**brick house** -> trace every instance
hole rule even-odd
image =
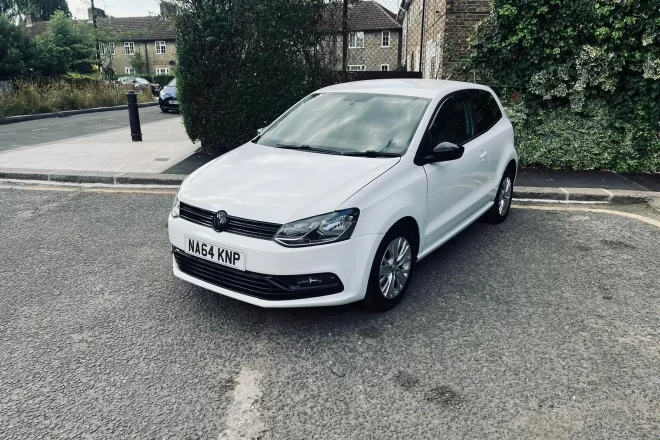
[[[403,55],[404,63],[409,71],[422,72],[424,78],[445,78],[452,75],[451,69],[465,54],[468,48],[468,39],[473,33],[476,25],[490,13],[491,0],[402,0],[398,17],[402,23]]]
[[[369,0],[349,2],[348,17],[348,27],[349,31],[347,61],[348,71],[383,71],[396,70],[401,64],[401,24],[396,21],[396,15],[375,1]],[[332,3],[324,15],[321,25],[322,30],[327,31],[327,35],[324,45],[331,63],[338,70],[342,70],[342,14],[341,3]]]
[[[144,17],[107,17],[102,9],[96,8],[97,24],[102,40],[99,45],[99,50],[104,71],[110,69],[117,75],[141,73],[154,75],[163,74],[173,74],[176,64],[176,52],[175,31],[171,22],[162,16]],[[46,31],[49,25],[47,21],[39,21],[27,20],[26,29],[30,35],[35,36]],[[138,52],[142,57],[144,65],[142,72],[136,72],[131,63]],[[87,20],[75,20],[73,25],[92,26],[91,11],[90,7]],[[165,3],[161,3],[161,12]]]

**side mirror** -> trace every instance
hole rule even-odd
[[[432,154],[425,158],[428,163],[435,162],[443,162],[455,160],[461,158],[464,152],[464,147],[450,142],[441,142],[434,148]]]

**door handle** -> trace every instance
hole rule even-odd
[[[482,161],[487,155],[487,151],[482,151],[482,152],[479,157]]]

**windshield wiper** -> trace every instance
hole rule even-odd
[[[305,145],[287,144],[280,143],[276,144],[277,148],[297,150],[307,151],[320,153],[327,154],[341,155],[342,153],[334,150],[312,147],[308,146],[310,145]]]
[[[341,154],[348,156],[374,157],[400,157],[401,155],[397,153],[382,152],[373,150],[366,150],[368,151],[363,151],[345,152]]]

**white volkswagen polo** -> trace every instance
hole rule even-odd
[[[416,263],[480,217],[501,223],[508,215],[517,165],[512,126],[495,94],[487,87],[470,83],[430,80],[377,80],[341,84],[324,88],[304,98],[262,131],[255,139],[196,170],[182,183],[169,218],[169,238],[172,246],[174,274],[179,278],[224,295],[263,307],[293,307],[338,305],[362,300],[369,308],[388,309],[399,302],[409,287]]]

